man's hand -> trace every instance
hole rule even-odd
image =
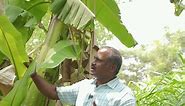
[[[31,79],[32,78],[37,75],[36,71],[34,70],[30,75]]]
[[[93,103],[93,106],[96,106],[95,100]]]

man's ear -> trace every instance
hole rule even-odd
[[[115,64],[111,64],[110,67],[111,72],[115,73],[116,67],[116,65]]]

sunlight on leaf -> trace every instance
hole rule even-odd
[[[78,55],[78,51],[75,51],[76,46],[78,46],[77,44],[73,43],[74,42],[67,40],[63,40],[65,41],[61,41],[55,44],[54,47],[49,50],[46,56],[46,58],[42,64],[39,66],[42,68],[53,68],[59,65],[63,60],[67,58],[70,59],[76,59],[77,55]]]
[[[0,51],[10,59],[16,70],[17,76],[19,78],[21,78],[24,74],[26,70],[26,67],[22,64],[27,61],[28,61],[28,59],[25,49],[22,39],[21,33],[19,33],[16,29],[9,21],[6,16],[1,16],[0,19],[1,20],[0,23]]]

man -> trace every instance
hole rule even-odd
[[[91,73],[94,77],[95,78],[90,80],[86,79],[81,81],[77,83],[70,86],[62,87],[57,87],[53,85],[48,84],[46,81],[36,74],[31,75],[31,77],[38,88],[44,95],[52,99],[60,99],[61,102],[71,104],[77,106],[135,106],[135,99],[132,92],[127,86],[123,84],[119,78],[117,78],[117,75],[120,69],[122,62],[122,58],[119,52],[115,49],[111,47],[103,47],[97,51],[97,53],[92,64],[91,71]]]

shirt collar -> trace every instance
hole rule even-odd
[[[113,89],[116,87],[119,82],[119,79],[117,77],[112,80],[106,83],[106,85],[112,88]]]
[[[119,82],[119,78],[117,77],[104,84],[101,85],[106,85],[113,89],[116,87]],[[94,80],[90,83],[92,84],[96,84],[96,79],[94,77]]]

